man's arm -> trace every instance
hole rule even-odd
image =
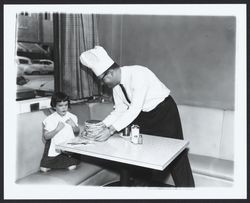
[[[128,106],[125,104],[123,102],[120,95],[119,94],[116,89],[113,89],[113,96],[115,105],[115,109],[102,121],[107,127],[111,126],[115,121],[119,119],[120,115],[127,110]]]
[[[112,123],[112,126],[118,131],[122,130],[125,127],[132,123],[136,118],[142,110],[146,97],[147,92],[149,83],[148,84],[146,80],[142,80],[139,78],[137,78],[132,81],[133,90],[132,94],[133,96],[131,99],[131,103],[128,109],[123,113],[122,113],[116,121]]]

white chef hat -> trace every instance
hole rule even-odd
[[[96,46],[92,49],[88,50],[84,52],[80,55],[80,59],[81,63],[89,68],[94,72],[96,76],[99,76],[107,70],[114,62],[109,56],[102,46]]]

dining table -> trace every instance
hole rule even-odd
[[[70,152],[105,160],[110,161],[121,163],[121,166],[134,166],[141,167],[154,170],[163,171],[182,151],[186,149],[189,143],[187,140],[183,140],[170,138],[151,135],[145,134],[141,134],[144,141],[140,144],[135,144],[131,141],[129,136],[122,136],[122,134],[115,134],[107,140],[103,142],[92,141],[85,138],[77,137],[58,144],[56,144],[56,149],[59,150]],[[126,167],[120,167],[120,186],[129,186],[129,172]]]

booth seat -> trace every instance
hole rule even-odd
[[[44,140],[42,140],[42,121],[51,113],[48,109],[33,112],[17,114],[17,143],[16,166],[16,184],[49,184],[82,185],[105,185],[111,182],[118,181],[120,176],[117,172],[113,171],[100,161],[86,156],[82,156],[80,165],[74,170],[70,171],[66,169],[58,170],[52,170],[46,173],[40,172],[39,168],[44,148]],[[82,104],[72,104],[70,111],[78,116],[79,124],[82,125],[86,120],[91,119],[90,114],[90,109],[89,104],[80,103]],[[102,112],[96,114],[94,119],[99,119],[103,118]]]
[[[189,141],[189,157],[190,161],[196,184],[196,186],[232,186],[234,178],[234,111],[190,106],[184,105],[179,105],[178,107],[182,123],[184,138]]]
[[[188,151],[188,155],[192,170],[196,187],[229,187],[233,185],[234,177],[234,146],[233,142],[234,136],[234,112],[230,110],[225,110],[192,106],[184,105],[178,105],[178,108],[182,124],[184,139],[189,141]],[[154,173],[155,178],[171,185],[174,185],[173,179],[169,173],[165,172],[164,173],[158,172]]]

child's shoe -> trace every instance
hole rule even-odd
[[[51,168],[41,167],[40,166],[40,171],[44,172],[45,173],[51,170]]]
[[[72,170],[76,169],[77,166],[76,165],[72,165],[67,168],[68,170]]]

